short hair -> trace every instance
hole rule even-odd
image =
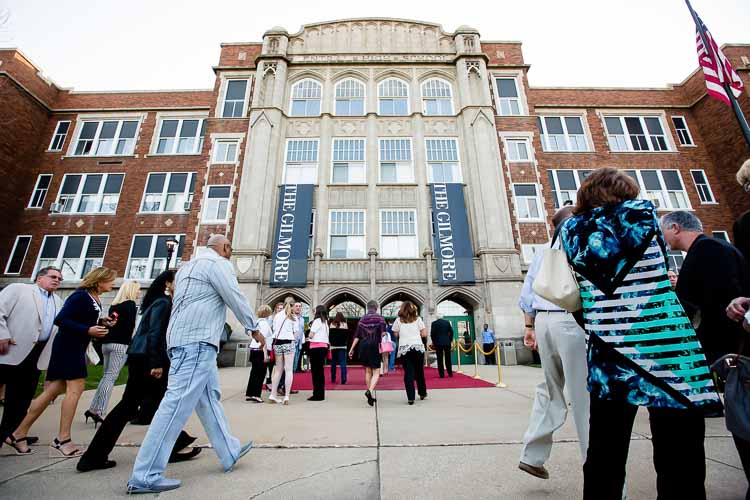
[[[668,227],[674,224],[678,225],[683,230],[693,232],[703,232],[703,225],[699,218],[690,212],[681,210],[669,213],[661,218],[661,223],[663,227]]]
[[[435,315],[436,319],[441,319],[445,316],[442,313],[438,312],[437,311]]]
[[[62,271],[58,268],[53,266],[47,266],[38,270],[35,277],[35,280],[39,278],[40,277],[45,276],[47,275],[49,271],[56,271],[62,275]]]
[[[750,183],[750,158],[743,163],[739,169],[736,174],[736,180],[744,189],[746,184]]]
[[[271,315],[272,311],[269,305],[265,304],[263,305],[262,305],[257,309],[256,314],[259,318],[265,318]]]
[[[137,298],[140,290],[140,286],[137,281],[129,280],[122,284],[115,297],[111,305],[115,305],[130,300],[135,301]]]
[[[572,216],[574,212],[575,208],[572,204],[568,205],[565,205],[561,208],[555,212],[552,218],[552,225],[556,228],[566,220]]]
[[[637,198],[640,190],[638,184],[629,176],[616,168],[610,167],[603,167],[595,170],[585,178],[579,189],[577,195],[577,200],[574,210],[574,214],[580,214],[602,206],[619,203]]]
[[[367,312],[368,311],[377,311],[379,307],[379,305],[377,301],[373,300],[369,300],[366,305]]]
[[[117,274],[114,270],[104,267],[98,267],[89,272],[83,279],[80,284],[79,288],[86,290],[96,290],[100,283],[111,281],[117,278]]]
[[[407,300],[402,302],[402,304],[398,312],[398,316],[403,323],[411,323],[417,320],[418,314],[418,310],[416,306],[410,301]]]

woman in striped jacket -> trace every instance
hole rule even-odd
[[[669,282],[667,252],[654,207],[650,201],[637,199],[640,188],[630,176],[614,168],[599,168],[588,176],[578,191],[575,215],[566,222],[561,232],[562,244],[579,285],[586,331],[588,335],[588,386],[591,400],[589,446],[584,471],[584,499],[619,499],[622,495],[631,430],[638,406],[646,407],[649,413],[659,498],[705,498],[704,417],[721,415],[722,408],[699,341]]]

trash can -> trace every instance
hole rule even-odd
[[[501,342],[502,352],[501,350],[503,364],[507,366],[512,366],[517,365],[517,359],[515,346],[513,340],[506,340]]]
[[[249,342],[238,342],[236,345],[235,358],[234,367],[248,367],[249,349]]]

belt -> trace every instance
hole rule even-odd
[[[543,312],[546,313],[565,313],[568,311],[562,310],[536,310],[537,313]]]

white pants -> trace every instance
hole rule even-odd
[[[585,462],[588,444],[589,424],[589,394],[587,388],[587,364],[585,335],[571,314],[563,312],[540,312],[536,316],[535,323],[537,344],[545,379],[537,387],[528,429],[524,435],[521,461],[532,466],[542,466],[549,458],[553,442],[552,434],[563,425],[566,419],[568,408],[564,390],[567,389],[568,397],[571,403],[583,461]]]

